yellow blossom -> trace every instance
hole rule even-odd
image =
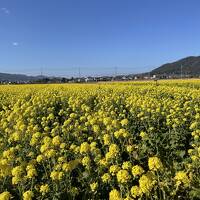
[[[32,200],[33,196],[34,198],[34,193],[31,191],[29,190],[23,193],[23,200]]]
[[[59,136],[55,136],[52,140],[52,144],[55,146],[59,146],[61,143],[61,137]]]
[[[59,180],[59,172],[57,171],[52,171],[50,175],[51,179],[54,180]]]
[[[114,176],[120,169],[121,168],[117,165],[111,165],[109,171],[111,174],[112,175]]]
[[[90,166],[91,161],[90,157],[86,156],[82,159],[82,162],[83,166],[88,166],[86,167]]]
[[[32,178],[36,176],[37,176],[37,172],[35,167],[32,165],[28,165],[26,169],[27,173],[27,178]]]
[[[115,144],[111,144],[109,147],[109,152],[111,155],[112,156],[116,156],[119,152],[119,147]]]
[[[134,186],[132,187],[131,188],[131,194],[133,198],[135,198],[141,195],[142,193],[139,187],[138,186]]]
[[[38,155],[36,159],[38,163],[42,162],[44,160],[44,156],[42,155]]]
[[[85,142],[81,144],[80,149],[80,153],[88,153],[90,150],[90,145],[86,142]]]
[[[153,179],[152,175],[149,173],[142,175],[139,180],[139,188],[141,189],[142,193],[149,194],[153,187],[154,187],[155,181]]]
[[[148,161],[148,163],[149,169],[155,171],[164,169],[163,168],[163,166],[161,161],[158,157],[154,156],[155,157],[150,157]]]
[[[121,196],[119,191],[115,189],[114,188],[111,192],[110,190],[109,196],[109,200],[122,200]]]
[[[108,173],[106,173],[101,177],[103,182],[105,183],[110,182],[111,178],[110,174]]]
[[[41,192],[43,196],[44,195],[49,192],[49,188],[48,184],[44,184],[46,185],[41,185],[40,188],[40,194]]]
[[[127,162],[123,162],[122,169],[128,170],[131,169],[132,165],[130,161],[125,161]]]
[[[128,125],[128,119],[125,119],[121,120],[121,125],[124,126]]]
[[[117,174],[117,179],[119,183],[127,183],[130,179],[131,177],[127,170],[119,170]]]
[[[138,165],[136,165],[132,167],[132,174],[135,176],[139,176],[144,173],[144,171],[142,167]]]
[[[2,192],[0,195],[0,200],[10,200],[12,196],[8,191],[4,191],[6,192]]]
[[[98,183],[97,182],[93,182],[95,183],[90,184],[91,191],[94,192],[96,191],[98,187]]]
[[[104,143],[105,145],[109,145],[111,142],[111,138],[109,134],[105,134],[103,137]]]
[[[179,183],[183,183],[184,185],[184,186],[188,187],[190,183],[190,181],[186,173],[187,172],[182,171],[178,171],[176,174],[175,178],[173,179],[175,179],[177,184],[179,185]]]

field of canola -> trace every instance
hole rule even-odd
[[[19,199],[29,200],[33,199],[42,200],[98,199],[123,200],[142,199],[147,200],[200,199],[200,81],[196,80],[172,81],[158,81],[158,85],[153,82],[102,83],[98,84],[86,84],[40,85],[0,86],[0,200]]]

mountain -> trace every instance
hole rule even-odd
[[[181,74],[181,70],[183,75],[200,75],[200,56],[190,56],[174,62],[165,64],[151,71],[151,74],[159,74],[172,75],[176,75]]]
[[[188,77],[188,75],[191,76],[199,76],[200,74],[200,56],[191,56],[187,57],[171,63],[167,63],[155,69],[150,72],[138,74],[133,74],[129,76],[136,76],[141,77],[153,75],[176,75],[180,76],[181,72]],[[63,78],[61,77],[56,77],[36,76],[29,76],[21,74],[16,74],[0,73],[0,82],[28,82],[47,81],[45,82],[52,81],[59,81]]]
[[[29,76],[21,74],[12,74],[4,73],[0,73],[0,83],[1,81],[20,82],[24,82],[36,80],[39,80],[45,77],[41,76]]]

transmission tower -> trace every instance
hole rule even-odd
[[[183,77],[183,67],[181,63],[181,80]]]

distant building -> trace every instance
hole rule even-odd
[[[92,82],[96,81],[95,78],[91,77],[86,77],[85,80],[85,82]]]
[[[155,75],[153,75],[152,78],[155,79],[158,77]]]
[[[144,80],[145,78],[146,80],[151,78],[148,76],[144,76]]]
[[[128,79],[125,75],[124,77],[123,75],[122,80],[127,80]]]

